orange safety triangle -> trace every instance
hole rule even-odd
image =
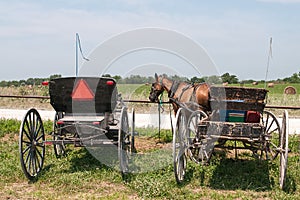
[[[93,100],[94,98],[94,94],[93,92],[88,85],[85,80],[82,79],[78,81],[72,93],[72,99],[77,100]]]

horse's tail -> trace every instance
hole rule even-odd
[[[208,110],[209,112],[212,111],[211,104],[211,99],[210,101],[211,98],[210,85],[207,84],[208,90]]]

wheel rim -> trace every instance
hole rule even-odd
[[[19,145],[19,149],[21,165],[23,171],[27,178],[31,180],[38,176],[42,168],[44,162],[45,150],[45,145],[44,143],[45,139],[43,123],[39,114],[35,109],[30,109],[26,114],[23,120],[20,128]]]
[[[176,118],[176,122],[175,127],[173,133],[173,162],[174,172],[177,183],[179,183],[183,182],[187,165],[186,154],[185,154],[187,146],[187,140],[186,133],[187,135],[186,121],[186,117],[183,109],[181,107],[177,112]]]
[[[188,151],[191,159],[195,162],[204,164],[208,162],[211,156],[212,149],[207,148],[209,147],[208,143],[204,141],[204,139],[201,140],[198,127],[201,122],[202,121],[208,117],[207,114],[202,111],[198,110],[193,112],[189,119],[188,124]],[[201,144],[199,145],[193,145],[196,143]]]
[[[288,112],[286,111],[284,111],[282,122],[281,136],[281,140],[280,147],[281,148],[280,153],[280,164],[279,168],[280,174],[279,180],[280,188],[282,189],[284,188],[286,175],[288,158],[288,132],[289,128],[288,119]]]
[[[131,135],[129,132],[128,117],[126,108],[124,107],[121,112],[121,121],[119,129],[118,142],[118,154],[120,165],[120,170],[123,175],[129,172],[129,160],[131,152]]]
[[[255,156],[262,160],[273,160],[277,157],[279,153],[278,149],[280,146],[280,142],[281,138],[280,137],[280,133],[281,129],[278,121],[275,115],[272,113],[268,111],[263,111],[262,122],[264,126],[264,132],[261,143],[256,144],[256,150],[253,151],[254,155]]]
[[[61,140],[62,133],[61,126],[57,124],[57,121],[62,118],[63,118],[64,114],[63,112],[56,112],[53,124],[53,133],[54,131],[53,139],[54,141]],[[54,149],[54,152],[56,157],[59,158],[65,155],[65,148],[64,144],[55,144],[53,145]]]

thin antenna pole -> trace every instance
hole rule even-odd
[[[83,59],[87,61],[89,61],[89,59],[84,56],[82,50],[80,40],[79,34],[77,32],[76,35],[76,71],[75,69],[76,73],[76,78],[78,75],[78,50],[79,48],[82,58]]]
[[[270,59],[272,56],[272,38],[271,36],[270,41],[269,54],[268,55],[267,68],[265,77],[265,81],[264,88],[266,89],[267,78],[269,70],[270,60]]]
[[[79,38],[78,33],[76,33],[76,55],[74,56],[76,56],[75,60],[76,64],[75,62],[76,65],[75,74],[77,78],[78,74],[78,36]]]

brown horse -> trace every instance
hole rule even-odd
[[[186,106],[192,109],[200,109],[205,112],[210,111],[209,96],[209,85],[205,83],[195,84],[191,84],[184,82],[180,82],[171,80],[165,76],[158,76],[155,72],[155,81],[152,85],[150,94],[149,98],[151,102],[158,102],[158,99],[165,89],[168,93],[168,96],[173,106],[174,111],[176,116],[178,109],[182,106]]]

